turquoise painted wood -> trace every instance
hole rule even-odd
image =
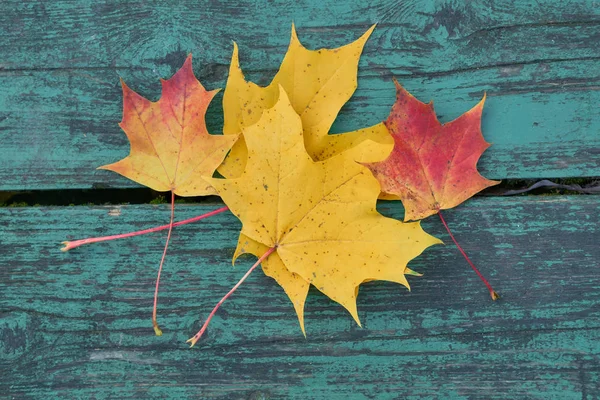
[[[1,208],[3,256],[0,272],[0,365],[2,369],[0,392],[8,398],[195,398],[251,399],[282,398],[538,399],[595,399],[600,391],[600,283],[598,249],[600,230],[600,196],[552,196],[548,197],[476,198],[444,214],[460,242],[502,295],[495,303],[453,245],[432,247],[410,265],[426,275],[411,279],[412,293],[397,284],[379,282],[362,285],[358,309],[364,328],[360,329],[343,309],[316,291],[310,291],[306,309],[307,338],[302,337],[290,302],[275,282],[258,271],[221,307],[203,340],[192,350],[183,342],[195,332],[204,317],[253,262],[251,257],[242,258],[235,269],[230,264],[240,225],[231,214],[222,214],[197,224],[176,228],[165,268],[158,315],[166,334],[155,338],[150,321],[155,274],[166,232],[115,242],[87,246],[63,254],[58,249],[60,240],[121,232],[162,224],[168,219],[168,206]],[[177,218],[186,218],[214,209],[219,205],[178,206]],[[439,220],[431,217],[422,223],[425,230],[450,242]],[[401,218],[399,203],[381,202],[380,212]]]
[[[386,118],[394,98],[393,75],[424,102],[434,98],[441,120],[449,121],[474,105],[487,90],[488,98],[483,121],[484,136],[494,144],[479,163],[483,173],[492,179],[600,176],[600,45],[600,8],[597,1],[561,1],[491,0],[470,2],[413,0],[400,2],[379,0],[268,2],[249,0],[234,2],[209,1],[147,2],[105,1],[31,1],[7,0],[0,3],[0,140],[3,152],[0,161],[0,190],[116,188],[136,186],[124,179],[95,167],[117,160],[128,153],[128,143],[117,125],[121,117],[120,76],[146,97],[159,98],[159,77],[169,77],[182,63],[187,53],[194,53],[196,73],[208,88],[224,87],[233,40],[240,44],[242,65],[252,80],[264,84],[273,76],[286,50],[291,20],[296,22],[301,39],[309,48],[338,46],[354,40],[371,24],[378,23],[361,59],[358,90],[341,114],[331,131],[342,132],[374,124]],[[209,112],[208,124],[212,132],[220,132],[222,122],[219,96]]]
[[[124,232],[167,223],[168,205],[0,208],[0,399],[86,398],[347,399],[599,399],[600,391],[600,196],[521,196],[509,198],[479,196],[444,215],[470,256],[503,297],[494,303],[454,246],[435,246],[410,264],[425,276],[411,279],[412,292],[389,282],[363,284],[358,301],[362,330],[342,308],[315,291],[310,291],[306,309],[307,338],[302,337],[290,302],[277,284],[257,270],[216,315],[204,339],[191,351],[185,343],[217,302],[255,260],[244,256],[234,269],[229,265],[241,224],[230,214],[222,214],[197,224],[175,229],[165,268],[159,304],[159,320],[166,334],[155,338],[150,322],[155,276],[166,232],[60,253],[59,241]],[[127,140],[117,125],[121,118],[120,76],[143,95],[156,100],[160,94],[159,78],[171,76],[191,51],[195,73],[208,88],[224,87],[233,40],[239,44],[242,66],[251,80],[265,85],[274,74],[286,50],[291,20],[295,21],[301,40],[310,48],[339,46],[355,39],[373,23],[378,23],[360,61],[359,88],[332,128],[334,134],[374,124],[385,118],[394,100],[393,76],[424,102],[434,98],[440,120],[450,121],[477,103],[485,91],[488,95],[482,124],[485,137],[494,144],[478,163],[483,174],[492,179],[600,176],[600,4],[597,0],[361,1],[357,0],[237,1],[1,1],[0,7],[0,191],[55,189],[64,190],[138,187],[118,175],[94,169],[128,154]],[[222,206],[209,199],[205,204],[176,206],[180,220]],[[220,96],[207,112],[209,131],[219,132],[222,125]],[[424,229],[451,244],[438,218],[424,220]],[[380,212],[401,219],[399,203],[379,202]]]

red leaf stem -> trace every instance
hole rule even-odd
[[[201,328],[195,336],[194,336],[185,342],[190,343],[192,348],[205,332],[211,320],[221,305],[245,280],[253,271],[257,266],[276,250],[276,247],[272,247],[266,251],[246,273],[234,287],[221,299],[213,309],[206,320]]]
[[[148,229],[122,234],[99,237],[82,239],[73,241],[65,241],[61,243],[65,245],[61,250],[65,252],[74,248],[87,244],[95,243],[131,237],[147,234],[171,228],[171,224],[164,225]],[[230,208],[227,207],[222,207],[199,216],[180,221],[172,224],[172,227],[175,227],[186,224],[193,223],[226,211]]]
[[[442,215],[441,211],[438,211],[438,214],[444,226],[455,244],[463,256],[469,264],[474,271],[479,277],[489,290],[492,300],[497,300],[500,296],[495,292],[490,284],[475,266],[473,263],[459,244],[452,233]]]

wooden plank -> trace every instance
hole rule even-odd
[[[444,214],[458,239],[503,297],[495,303],[453,246],[436,246],[410,264],[425,277],[411,279],[412,293],[398,285],[380,282],[363,285],[359,299],[359,311],[364,328],[358,328],[344,310],[315,291],[310,291],[306,309],[307,339],[301,334],[289,300],[274,282],[257,271],[223,307],[213,320],[207,336],[191,351],[183,341],[193,334],[216,301],[240,278],[253,259],[244,257],[235,269],[229,265],[240,225],[231,214],[221,214],[202,223],[175,229],[165,271],[159,306],[159,320],[166,334],[155,338],[150,322],[154,278],[165,236],[164,232],[134,239],[84,247],[62,254],[57,243],[64,239],[123,232],[166,222],[169,206],[0,208],[3,250],[0,257],[0,365],[2,369],[0,392],[10,398],[283,398],[342,398],[351,393],[354,398],[593,399],[600,391],[600,280],[599,271],[600,196],[542,196],[474,199]],[[219,204],[178,206],[177,218],[185,218],[216,208]],[[449,242],[440,221],[432,217],[422,222],[425,230]],[[379,205],[384,214],[400,217],[402,212],[397,202]]]
[[[303,34],[305,43],[314,47],[348,43],[374,23],[380,24],[366,50],[367,59],[385,61],[383,67],[402,66],[406,73],[438,73],[470,68],[496,67],[497,63],[516,64],[547,59],[594,58],[598,56],[597,42],[600,11],[596,0],[541,0],[533,4],[525,0],[510,0],[499,3],[492,0],[461,3],[409,0],[400,5],[381,0],[367,2],[352,0],[344,2],[304,0],[293,3],[278,0],[267,6],[253,0],[242,0],[235,3],[180,1],[177,5],[158,3],[138,3],[134,8],[127,1],[59,0],[51,2],[8,0],[3,2],[0,23],[5,41],[1,51],[11,57],[1,60],[5,69],[60,69],[134,66],[138,67],[163,66],[157,73],[173,72],[164,55],[172,52],[209,54],[208,59],[223,65],[228,65],[232,39],[254,50],[245,56],[251,72],[270,70],[279,63],[287,46],[290,22],[294,21]],[[575,44],[566,40],[574,37],[582,39]],[[224,68],[216,64],[211,64],[213,68]]]
[[[354,39],[373,22],[379,22],[360,63],[359,89],[332,129],[336,133],[371,125],[385,118],[394,99],[391,77],[395,76],[421,100],[436,99],[436,109],[442,121],[451,120],[474,105],[486,90],[489,95],[482,127],[486,138],[495,144],[485,153],[480,164],[483,173],[493,179],[600,176],[600,88],[599,8],[596,1],[541,1],[534,4],[525,0],[469,2],[463,5],[448,2],[410,1],[397,5],[381,0],[367,3],[323,1],[276,2],[267,6],[249,0],[235,5],[225,2],[178,2],[176,6],[160,4],[86,1],[22,2],[13,0],[0,3],[0,85],[5,88],[0,103],[0,141],[3,155],[0,161],[0,190],[63,189],[136,186],[121,177],[94,168],[127,155],[127,141],[117,124],[121,117],[119,75],[142,94],[155,100],[159,94],[158,77],[168,77],[181,65],[188,51],[195,55],[195,71],[208,88],[224,87],[233,38],[239,42],[243,67],[251,79],[264,84],[271,78],[286,50],[290,20],[296,21],[301,39],[311,48],[342,45]],[[209,111],[208,124],[212,133],[221,131],[220,96]]]

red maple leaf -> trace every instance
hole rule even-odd
[[[402,200],[405,210],[405,221],[418,220],[437,213],[452,239],[469,264],[488,288],[492,299],[496,300],[499,296],[471,261],[454,237],[440,211],[455,207],[485,188],[495,185],[501,182],[489,180],[479,174],[476,165],[481,155],[490,145],[483,137],[480,126],[485,97],[473,108],[449,123],[442,124],[438,121],[433,108],[433,103],[426,104],[419,101],[396,81],[397,97],[390,114],[385,123],[395,142],[394,147],[387,159],[381,162],[365,164],[381,184],[382,198]]]
[[[453,208],[480,191],[499,182],[486,179],[477,172],[476,164],[481,155],[490,144],[485,141],[480,128],[482,110],[485,97],[473,108],[453,121],[442,125],[437,119],[433,107],[433,103],[425,104],[416,99],[396,81],[397,99],[385,124],[394,139],[395,145],[393,150],[386,160],[376,163],[366,164],[380,182],[384,198],[401,200],[406,210],[405,221],[422,219],[445,209]]]

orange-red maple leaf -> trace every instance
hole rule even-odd
[[[442,209],[453,208],[480,191],[499,182],[486,179],[477,172],[476,164],[481,155],[490,144],[485,141],[480,128],[482,110],[486,96],[473,108],[453,121],[442,125],[437,119],[433,107],[433,103],[425,104],[416,99],[396,81],[397,99],[385,124],[395,141],[393,152],[382,162],[365,164],[380,182],[383,198],[401,199],[406,210],[405,221],[422,219],[438,212]]]
[[[218,90],[207,91],[194,76],[190,54],[180,70],[169,80],[161,80],[162,92],[161,98],[156,102],[152,102],[133,91],[122,80],[123,96],[123,118],[120,125],[125,132],[130,142],[131,148],[129,156],[115,163],[100,168],[114,171],[134,181],[158,191],[170,191],[181,196],[197,196],[217,194],[211,185],[202,177],[212,175],[236,140],[237,136],[210,135],[207,131],[204,117],[209,104]]]
[[[218,90],[206,91],[202,84],[196,79],[192,69],[192,59],[190,54],[181,68],[168,80],[161,80],[162,88],[161,98],[156,102],[152,102],[133,91],[121,80],[123,91],[123,117],[120,125],[130,141],[130,154],[120,161],[98,168],[114,171],[134,181],[158,191],[171,191],[171,214],[167,238],[158,271],[155,290],[153,316],[152,321],[156,335],[163,335],[157,323],[157,303],[160,277],[174,224],[174,206],[175,194],[182,196],[199,196],[216,194],[215,190],[205,178],[213,174],[237,139],[237,135],[209,135],[205,122],[205,114],[210,102]],[[69,243],[66,243],[65,251],[69,249]]]

